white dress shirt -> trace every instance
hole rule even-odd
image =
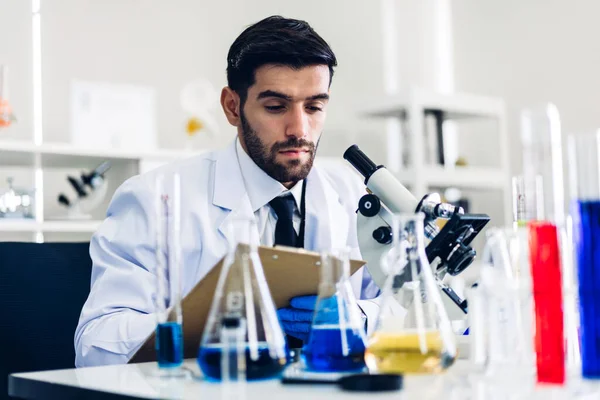
[[[275,232],[277,217],[275,212],[269,204],[270,201],[279,196],[285,196],[290,194],[294,197],[295,203],[293,218],[293,225],[297,234],[299,234],[301,221],[301,215],[300,211],[301,203],[302,189],[304,181],[299,182],[289,190],[279,182],[269,176],[259,167],[255,163],[244,150],[241,145],[238,138],[236,144],[237,155],[246,188],[256,220],[260,236],[260,243],[264,246],[273,246],[275,241]]]

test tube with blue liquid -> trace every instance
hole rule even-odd
[[[584,378],[595,379],[600,379],[600,223],[600,131],[593,134],[581,135],[573,135],[569,137],[570,178],[571,188],[571,210],[573,221],[573,234],[577,258],[577,268],[580,326],[582,374]]]
[[[169,376],[176,376],[183,373],[182,367],[183,361],[183,341],[181,296],[181,265],[180,228],[181,224],[180,201],[180,175],[176,174],[158,174],[155,183],[156,240],[155,255],[156,263],[155,278],[156,282],[154,295],[155,311],[157,323],[155,335],[155,342],[159,371],[163,374]]]
[[[302,354],[305,365],[309,370],[321,372],[341,372],[360,371],[365,368],[364,356],[365,344],[364,322],[361,316],[349,279],[349,249],[339,249],[321,255],[321,277],[310,336]]]

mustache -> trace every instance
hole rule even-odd
[[[303,139],[295,138],[291,138],[284,142],[277,142],[272,146],[271,151],[273,153],[280,151],[285,151],[290,149],[301,148],[306,148],[310,153],[314,153],[316,147],[314,143]]]

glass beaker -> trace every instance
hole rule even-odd
[[[423,225],[424,217],[422,213],[406,215],[394,215],[392,225],[393,245],[385,260],[390,271],[383,290],[380,313],[375,330],[368,341],[365,356],[365,360],[371,372],[384,373],[436,373],[441,372],[453,364],[457,355],[456,340],[425,252]],[[392,303],[398,304],[407,312],[402,315]]]
[[[600,302],[598,295],[600,291],[600,162],[600,131],[593,134],[573,135],[569,136],[569,145],[571,196],[571,209],[573,220],[573,236],[575,244],[577,259],[577,267],[581,348],[581,369],[583,378],[600,379],[600,320],[599,316]]]
[[[155,335],[155,344],[159,369],[166,371],[170,370],[169,376],[175,374],[175,370],[179,370],[183,363],[183,346],[182,313],[181,301],[182,299],[180,229],[181,224],[180,201],[180,177],[178,173],[168,175],[158,174],[155,183],[156,242],[155,253],[156,266],[154,303],[157,323]]]
[[[330,372],[359,371],[365,368],[364,358],[365,344],[364,322],[360,315],[360,311],[349,280],[350,263],[349,259],[349,249],[339,249],[321,254],[321,275],[318,295],[309,339],[303,350],[303,359],[308,369],[315,371]]]
[[[247,380],[264,379],[277,376],[286,366],[286,356],[284,336],[277,317],[275,306],[268,287],[258,252],[258,230],[254,218],[235,218],[227,225],[229,242],[229,249],[224,259],[217,286],[198,353],[198,364],[206,377],[219,380]]]

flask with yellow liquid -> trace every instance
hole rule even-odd
[[[454,363],[457,355],[455,337],[425,252],[423,225],[424,215],[419,213],[415,215],[395,215],[392,222],[393,242],[392,248],[382,261],[389,271],[387,280],[383,290],[381,308],[375,331],[368,340],[365,358],[366,364],[372,373],[415,374],[441,373]]]

